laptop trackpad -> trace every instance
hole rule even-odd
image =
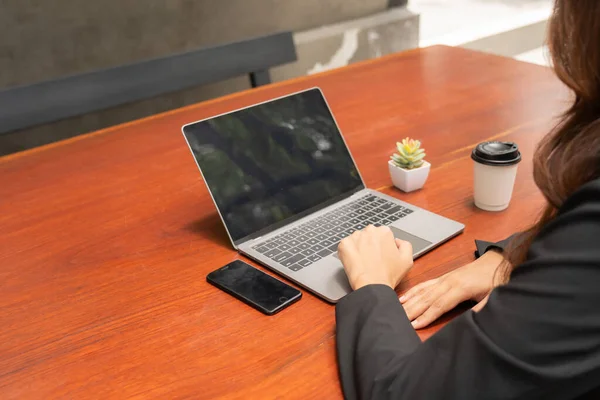
[[[413,254],[417,254],[422,250],[431,245],[432,243],[428,241],[408,233],[392,226],[389,226],[393,233],[395,238],[410,242],[413,247]],[[339,259],[337,251],[334,256]]]
[[[393,233],[395,237],[402,240],[407,241],[411,243],[413,248],[413,253],[416,254],[427,247],[431,245],[432,243],[428,241],[408,233],[392,226],[389,226]]]

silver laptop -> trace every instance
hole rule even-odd
[[[336,302],[351,290],[336,252],[339,241],[370,224],[389,226],[396,237],[412,242],[415,258],[462,232],[464,225],[367,188],[320,89],[314,88],[185,125],[182,130],[235,249],[330,302]],[[380,168],[387,168],[385,159]]]

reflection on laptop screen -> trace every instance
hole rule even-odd
[[[189,125],[184,127],[184,133],[233,240],[238,240],[336,197],[363,187],[360,177],[320,91],[315,89]]]

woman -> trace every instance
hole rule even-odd
[[[486,252],[479,260],[439,279],[424,283],[410,290],[399,302],[394,289],[412,266],[412,249],[408,242],[395,241],[389,229],[370,227],[341,241],[339,253],[354,292],[345,297],[336,307],[338,359],[343,390],[346,398],[377,399],[399,398],[414,399],[547,399],[600,398],[600,0],[557,0],[551,21],[549,43],[557,76],[576,94],[574,102],[555,131],[542,142],[535,156],[534,169],[535,180],[548,202],[540,221],[511,242],[503,256],[501,246]],[[423,327],[460,302],[468,299],[482,300],[476,312],[467,312],[422,343],[413,329]],[[494,277],[506,283],[492,290]]]

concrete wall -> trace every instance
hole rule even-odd
[[[32,83],[75,73],[103,68],[284,30],[294,30],[300,59],[297,64],[275,69],[272,74],[275,79],[283,79],[340,65],[362,59],[418,46],[418,18],[404,9],[389,9],[391,5],[400,5],[404,0],[126,0],[83,1],[71,0],[52,1],[42,0],[4,0],[0,6],[0,88]],[[0,154],[11,152],[27,146],[37,145],[204,100],[249,87],[247,76],[229,81],[187,90],[121,107],[9,134],[1,143]],[[338,54],[341,47],[344,54]]]

